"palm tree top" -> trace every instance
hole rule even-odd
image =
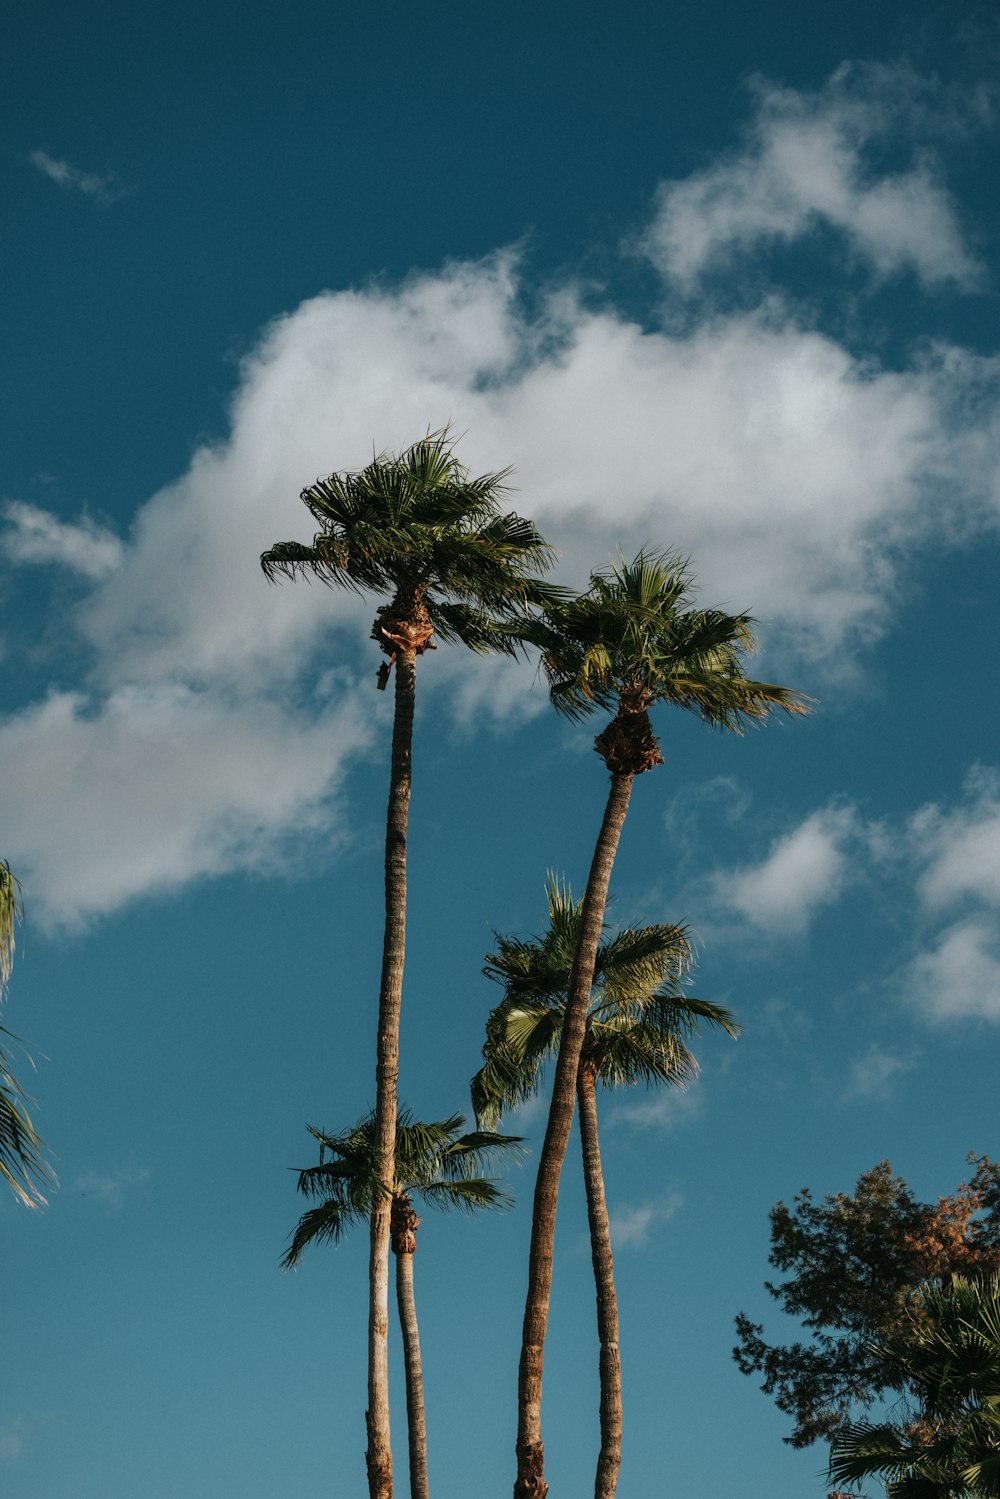
[[[487,1172],[495,1159],[518,1160],[523,1154],[521,1137],[476,1130],[462,1134],[465,1118],[460,1114],[429,1122],[417,1121],[406,1108],[398,1110],[395,1155],[395,1183],[392,1195],[398,1198],[415,1194],[428,1205],[444,1211],[456,1208],[469,1214],[481,1208],[507,1209],[514,1201]],[[375,1128],[373,1111],[341,1134],[331,1134],[308,1125],[309,1132],[320,1144],[320,1164],[298,1171],[298,1191],[309,1197],[321,1199],[320,1205],[303,1215],[281,1264],[287,1269],[296,1265],[306,1244],[316,1241],[339,1241],[345,1229],[368,1219],[376,1193],[383,1190],[375,1165]]]
[[[583,1055],[605,1088],[657,1082],[684,1083],[697,1075],[697,1064],[686,1043],[703,1021],[736,1037],[740,1029],[729,1011],[685,992],[694,953],[683,927],[659,924],[621,930],[599,942]],[[536,1094],[545,1062],[557,1054],[582,909],[567,883],[550,874],[546,887],[549,925],[544,934],[527,939],[497,935],[497,950],[487,956],[484,974],[504,986],[504,997],[488,1017],[483,1051],[484,1065],[471,1081],[473,1108],[480,1125],[495,1126],[504,1112]]]
[[[641,550],[631,563],[622,556],[607,569],[591,573],[589,589],[577,597],[553,600],[531,637],[539,644],[553,704],[570,718],[580,718],[599,707],[638,715],[659,701],[693,711],[709,724],[739,732],[746,723],[763,721],[776,709],[793,715],[808,712],[810,700],[799,692],[747,678],[743,662],[756,649],[752,616],[691,607],[692,577],[687,559],[676,552]]]
[[[527,607],[558,597],[561,591],[543,585],[537,577],[553,563],[554,552],[531,521],[504,509],[509,470],[473,477],[455,455],[448,427],[426,436],[397,455],[383,452],[362,470],[333,473],[305,488],[300,495],[319,527],[311,545],[294,542],[277,543],[260,556],[268,580],[305,575],[361,593],[368,591],[398,597],[405,606],[415,601],[427,608],[434,631],[444,640],[459,639],[477,649],[515,650],[517,638],[497,625]]]

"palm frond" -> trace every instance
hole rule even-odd
[[[697,713],[706,723],[739,732],[746,723],[763,721],[775,710],[797,715],[809,711],[810,700],[800,693],[746,677],[743,660],[755,649],[751,616],[690,607],[691,578],[686,560],[677,554],[643,551],[629,564],[623,557],[607,571],[592,574],[587,593],[551,605],[532,629],[555,708],[572,718],[580,718],[597,708],[642,711],[661,701]]]

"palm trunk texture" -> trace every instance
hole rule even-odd
[[[429,1499],[422,1371],[418,1329],[413,1290],[413,1250],[394,1245],[396,1260],[396,1281],[397,1301],[404,1353],[408,1431],[410,1490],[411,1499]],[[416,1245],[412,1233],[410,1239]]]
[[[559,1182],[572,1122],[577,1075],[584,1039],[597,951],[602,928],[611,873],[630,798],[634,774],[612,772],[610,790],[582,905],[580,931],[572,969],[545,1137],[540,1156],[533,1203],[533,1215],[529,1257],[529,1279],[523,1328],[518,1387],[517,1475],[513,1499],[544,1499],[549,1489],[544,1477],[544,1455],[541,1437],[541,1394],[544,1348],[552,1280],[554,1233]]]
[[[600,1347],[599,1361],[601,1446],[595,1481],[595,1499],[614,1499],[621,1459],[622,1409],[618,1313],[609,1225],[599,1144],[595,1086],[595,1068],[584,1059],[580,1067],[577,1085],[582,1152],[597,1303],[597,1318]]]
[[[378,1175],[388,1190],[376,1195],[371,1218],[369,1276],[368,1407],[366,1414],[368,1445],[366,1456],[370,1499],[392,1499],[393,1485],[388,1393],[388,1261],[397,1115],[398,1041],[405,946],[406,893],[406,845],[411,783],[411,750],[416,678],[416,655],[413,649],[399,649],[396,657],[395,703],[385,855],[385,924],[378,1020],[375,1123],[375,1158]]]

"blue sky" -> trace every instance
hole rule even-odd
[[[548,3],[247,7],[179,0],[145,15],[122,3],[21,8],[2,58],[3,455],[0,470],[0,851],[24,881],[26,915],[4,1019],[36,1049],[37,1121],[55,1151],[61,1185],[43,1214],[0,1201],[9,1378],[0,1394],[0,1476],[11,1499],[269,1499],[289,1493],[363,1497],[365,1243],[317,1252],[289,1277],[276,1264],[298,1211],[290,1168],[312,1161],[305,1123],[341,1129],[371,1102],[389,703],[373,691],[372,605],[301,584],[268,588],[256,560],[270,542],[310,535],[301,486],[450,421],[474,472],[514,465],[515,502],[557,545],[565,582],[647,542],[690,554],[702,600],[756,615],[763,649],[756,670],[818,698],[814,717],[727,740],[676,714],[659,720],[666,764],[638,784],[614,879],[614,920],[686,920],[701,943],[696,992],[735,1010],[744,1036],[701,1042],[702,1078],[685,1093],[604,1099],[604,1144],[620,1286],[626,1423],[621,1499],[661,1491],[711,1499],[751,1480],[777,1499],[825,1494],[822,1453],[784,1447],[785,1422],[730,1360],[733,1315],[746,1309],[779,1330],[765,1297],[768,1207],[798,1190],[839,1191],[884,1156],[929,1198],[954,1188],[968,1150],[995,1154],[997,1027],[1000,1022],[1000,768],[993,642],[1000,507],[996,192],[998,30],[987,6],[667,7]],[[449,648],[421,662],[401,1093],[426,1116],[463,1110],[494,991],[479,971],[493,931],[539,930],[548,868],[582,888],[606,786],[588,727],[557,721],[531,668],[469,660]],[[531,1163],[514,1173],[515,1212],[470,1223],[426,1215],[416,1264],[435,1494],[510,1491]],[[586,1493],[596,1452],[596,1348],[583,1207],[574,1157],[566,1173],[543,1408],[552,1494]],[[393,1404],[400,1492],[405,1492],[404,1408]]]

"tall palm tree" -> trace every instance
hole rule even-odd
[[[573,719],[599,708],[614,709],[614,716],[594,742],[611,776],[611,785],[585,891],[545,1135],[534,1194],[528,1282],[518,1379],[517,1499],[543,1499],[547,1492],[541,1431],[541,1393],[559,1179],[572,1121],[576,1084],[609,881],[635,777],[663,761],[649,718],[649,709],[661,702],[694,712],[709,725],[739,732],[746,723],[764,722],[777,710],[796,715],[807,711],[806,699],[792,690],[747,678],[742,662],[754,645],[751,617],[689,607],[691,580],[685,561],[676,555],[641,552],[631,564],[622,559],[609,570],[592,574],[590,588],[580,597],[552,602],[534,631],[554,706]]]
[[[886,1484],[889,1499],[992,1499],[1000,1495],[1000,1276],[996,1274],[976,1281],[954,1275],[950,1281],[930,1285],[915,1306],[910,1332],[876,1347],[891,1374],[891,1384],[911,1391],[912,1408],[907,1418],[895,1424],[854,1423],[841,1431],[831,1448],[830,1476],[833,1481],[859,1485],[867,1476],[879,1475]]]
[[[387,1353],[390,1210],[397,1105],[398,1043],[405,944],[406,896],[406,846],[411,783],[411,752],[417,657],[436,646],[432,637],[460,641],[475,651],[515,651],[519,640],[510,622],[529,605],[546,596],[534,576],[551,562],[551,550],[530,521],[502,510],[505,473],[471,477],[451,451],[447,430],[426,437],[397,456],[383,454],[361,471],[333,474],[304,489],[301,497],[320,527],[311,544],[278,543],[261,556],[266,577],[312,575],[329,584],[390,595],[377,611],[371,635],[387,658],[378,672],[377,685],[383,689],[395,664],[395,702],[385,854],[385,917],[377,1039],[375,1135],[379,1175],[386,1190],[372,1199],[369,1281],[367,1460],[370,1499],[392,1499]]]
[[[417,1122],[403,1109],[396,1120],[394,1184],[390,1196],[391,1247],[396,1259],[396,1291],[404,1354],[408,1426],[411,1499],[428,1499],[427,1463],[422,1371],[413,1288],[413,1255],[416,1249],[416,1231],[422,1220],[414,1213],[413,1198],[444,1211],[455,1207],[469,1213],[481,1208],[507,1208],[513,1199],[482,1171],[492,1159],[517,1152],[520,1138],[480,1132],[460,1134],[465,1118],[457,1115],[428,1123]],[[298,1190],[322,1201],[302,1215],[282,1262],[286,1269],[295,1266],[309,1243],[338,1241],[347,1228],[370,1217],[373,1202],[383,1191],[376,1162],[374,1113],[338,1136],[309,1128],[320,1144],[320,1164],[299,1172]]]
[[[54,1174],[41,1154],[43,1146],[27,1111],[24,1092],[12,1070],[7,1051],[0,1044],[0,1177],[25,1206],[36,1208],[46,1204],[40,1187],[54,1180]],[[11,969],[15,945],[15,930],[21,911],[18,882],[6,861],[0,859],[0,1003],[4,996]],[[0,1025],[0,1036],[16,1040],[5,1026]]]
[[[581,1141],[596,1291],[599,1341],[601,1445],[595,1480],[595,1499],[612,1499],[616,1489],[621,1457],[622,1409],[617,1300],[599,1140],[595,1085],[610,1088],[644,1083],[683,1083],[694,1076],[698,1067],[686,1041],[703,1020],[735,1036],[739,1030],[728,1011],[689,996],[683,987],[692,956],[685,932],[676,926],[659,925],[624,930],[599,942],[577,1078]],[[505,997],[488,1018],[483,1067],[472,1080],[473,1104],[478,1124],[495,1128],[504,1112],[537,1091],[545,1064],[558,1050],[582,909],[567,887],[550,878],[547,887],[549,926],[544,935],[527,941],[500,936],[497,951],[487,957],[485,973],[503,985]]]

